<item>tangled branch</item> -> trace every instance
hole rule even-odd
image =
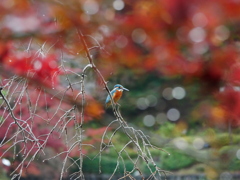
[[[102,136],[99,151],[93,159],[99,156],[99,173],[101,173],[101,167],[102,155],[106,149],[113,148],[117,154],[116,166],[109,179],[113,178],[120,166],[121,161],[124,167],[124,173],[120,179],[130,178],[135,180],[134,173],[137,172],[145,180],[144,173],[140,164],[145,163],[151,175],[147,179],[161,179],[163,176],[166,180],[166,172],[160,169],[151,154],[151,149],[163,150],[151,144],[150,139],[143,132],[128,125],[121,113],[119,105],[114,103],[107,84],[102,74],[94,62],[90,53],[92,49],[104,50],[96,40],[93,41],[97,44],[89,48],[85,39],[92,36],[85,36],[78,28],[77,33],[84,49],[88,63],[83,69],[81,74],[69,70],[65,67],[62,53],[60,67],[65,75],[68,86],[64,89],[62,89],[57,92],[54,88],[50,88],[40,83],[41,87],[40,89],[36,82],[28,76],[20,78],[16,77],[8,80],[7,84],[0,88],[0,96],[3,100],[1,108],[5,102],[6,107],[3,112],[1,126],[5,123],[9,123],[3,139],[1,138],[0,147],[5,149],[0,158],[5,157],[8,152],[13,149],[14,152],[13,159],[17,159],[21,155],[20,161],[12,172],[12,179],[20,179],[24,170],[30,166],[35,159],[42,159],[42,164],[57,158],[62,158],[63,162],[60,171],[59,180],[69,175],[67,171],[75,165],[79,170],[70,175],[71,179],[85,179],[83,169],[83,164],[84,158],[88,156],[84,151],[84,146],[89,146],[96,149],[93,145],[84,143],[84,138],[85,132],[84,125],[86,120],[85,115],[85,107],[87,101],[85,86],[85,78],[88,72],[88,69],[92,69],[99,78],[107,93],[110,95],[113,113],[116,119],[109,123]],[[122,133],[129,141],[119,150],[113,140],[118,133]],[[58,148],[56,155],[48,157],[48,147],[51,141],[57,144],[53,145]],[[125,165],[125,160],[122,154],[126,155],[127,159],[133,164],[133,168],[129,171]],[[69,76],[69,71],[81,79],[73,83]],[[136,149],[136,158],[133,159],[128,152],[128,148]],[[23,116],[22,107],[27,105],[29,117]],[[30,84],[37,88],[31,90],[35,92],[37,96],[31,97],[30,89]],[[33,41],[31,38],[26,51],[30,52]],[[81,88],[78,93],[74,95],[74,90],[76,85]],[[38,113],[39,107],[43,108],[46,114],[44,115]],[[106,132],[114,127],[114,131],[110,135]],[[44,44],[41,48],[41,55],[44,55]],[[38,121],[44,121],[46,125],[38,124]],[[56,98],[59,103],[50,102]],[[44,105],[40,104],[40,100],[44,99]],[[55,109],[48,109],[51,104]],[[63,146],[60,141],[64,141],[64,148],[60,148]],[[70,129],[71,124],[73,124],[74,130]],[[54,111],[51,117],[49,111]],[[72,154],[79,157],[75,159]],[[11,134],[12,130],[16,133]],[[7,92],[5,96],[4,90]],[[24,105],[20,105],[23,101]],[[38,128],[34,128],[37,124]],[[66,107],[65,103],[69,104]],[[9,117],[13,120],[12,123]]]

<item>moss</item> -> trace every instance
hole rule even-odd
[[[178,151],[171,149],[165,149],[172,155],[167,155],[166,153],[162,153],[161,159],[161,163],[160,165],[162,169],[167,170],[177,170],[179,169],[188,167],[192,165],[196,162],[193,158],[187,155],[183,154]]]
[[[239,171],[240,164],[240,160],[236,158],[232,159],[232,160],[229,164],[229,170],[238,171]]]
[[[101,161],[101,172],[104,174],[112,174],[117,166],[117,158],[113,158],[106,156],[102,156]],[[94,159],[93,160],[88,158],[84,158],[83,164],[83,168],[82,169],[84,173],[87,173],[92,174],[90,173],[98,174],[99,172],[99,157],[98,157]],[[127,160],[124,160],[124,162],[122,162],[122,159],[118,159],[119,161],[118,167],[116,173],[117,174],[123,174],[124,170],[125,167],[126,169],[126,171],[130,171],[133,169],[133,165],[131,161]],[[77,168],[73,168],[72,171],[73,173],[76,169],[77,172]]]

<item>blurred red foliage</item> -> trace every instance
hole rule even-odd
[[[2,52],[2,58],[0,59],[5,68],[11,72],[16,73],[17,75],[26,77],[33,80],[39,81],[47,86],[51,86],[52,84],[57,85],[58,85],[59,81],[59,75],[60,71],[58,67],[57,59],[56,55],[52,54],[48,54],[46,55],[42,54],[39,52],[33,52],[29,53],[25,51],[21,52],[19,52],[15,49],[12,47],[4,47],[6,48],[4,52]]]
[[[77,33],[76,29],[80,28],[90,49],[100,44],[103,51],[94,53],[95,63],[106,79],[119,72],[123,69],[129,69],[141,75],[151,72],[156,72],[160,76],[174,77],[178,76],[191,82],[197,82],[203,92],[215,100],[217,104],[206,105],[200,101],[199,113],[213,123],[226,125],[231,120],[234,126],[240,126],[240,92],[238,88],[240,79],[239,50],[239,42],[240,2],[231,0],[221,0],[217,1],[197,0],[190,1],[186,0],[173,1],[167,0],[160,0],[150,1],[142,0],[136,1],[132,0],[124,2],[125,6],[122,10],[114,9],[108,1],[92,1],[94,6],[88,7],[85,0],[79,1],[74,0],[64,2],[56,1],[2,0],[0,7],[0,19],[1,23],[0,30],[0,60],[2,71],[8,73],[0,73],[4,77],[9,78],[13,75],[21,76],[29,79],[35,89],[31,90],[21,98],[21,103],[27,105],[17,106],[13,109],[17,117],[26,120],[31,125],[30,119],[35,122],[34,132],[38,135],[49,133],[50,129],[42,129],[41,125],[47,122],[53,127],[68,109],[81,98],[79,89],[70,87],[71,91],[65,92],[66,84],[61,84],[60,77],[74,71],[74,75],[80,72],[82,67],[77,66],[82,63],[87,64],[83,47]],[[88,122],[94,119],[99,119],[104,112],[103,105],[96,100],[90,95],[86,95],[84,120]],[[12,121],[10,116],[7,117],[6,109],[1,108],[1,113],[6,119],[0,133],[0,138],[4,137],[9,125]],[[86,135],[92,137],[94,142],[102,140],[96,135],[105,132],[105,127],[97,130],[88,128]],[[61,53],[65,55],[70,59],[68,72],[62,73],[60,59]],[[50,89],[55,88],[56,92],[64,92],[64,102],[59,98],[44,92],[43,88]],[[56,147],[64,148],[63,142],[56,142],[52,136],[47,145],[59,151]],[[35,113],[39,115],[33,117],[26,107],[30,101],[36,109]],[[48,44],[49,51],[44,51],[36,45]],[[12,131],[7,133],[6,138],[10,138],[17,125],[12,125]],[[31,39],[35,40],[35,46],[27,48]],[[73,126],[75,122],[71,121],[67,126]],[[96,13],[88,12],[93,9]],[[81,122],[80,116],[77,122]],[[54,137],[60,135],[54,133]],[[78,153],[76,148],[74,155]],[[18,94],[13,96],[17,99]],[[78,109],[82,107],[78,104]]]
[[[238,87],[236,87],[228,86],[224,88],[223,92],[219,93],[218,99],[219,98],[221,104],[220,104],[225,112],[223,113],[225,114],[224,118],[225,124],[228,124],[229,120],[232,124],[230,124],[234,127],[236,127],[240,126],[240,109],[239,111],[240,103],[240,92]]]

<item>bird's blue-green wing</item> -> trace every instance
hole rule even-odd
[[[106,99],[105,104],[109,103],[111,100],[110,95],[108,95]]]
[[[111,98],[109,94],[108,95],[105,102],[106,107],[109,107],[111,103]],[[113,99],[115,97],[113,97],[115,90],[113,89],[110,93],[112,96]]]
[[[109,95],[108,95],[106,99],[105,104],[106,108],[108,108],[109,107],[111,103],[111,99]]]

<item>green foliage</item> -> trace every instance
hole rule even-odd
[[[232,160],[229,164],[229,170],[238,171],[239,171],[240,164],[240,160],[236,158],[232,159]]]
[[[162,169],[167,170],[179,170],[179,169],[188,167],[194,164],[195,160],[191,157],[186,155],[179,152],[179,150],[175,150],[171,148],[165,149],[167,151],[172,155],[168,155],[168,154],[164,152],[161,152],[160,155],[155,153],[152,154],[154,154],[154,158],[159,158],[160,164],[158,164]],[[117,157],[115,157],[107,155],[102,155],[101,162],[101,172],[105,174],[111,174],[115,169],[117,165],[117,161]],[[92,160],[93,156],[90,156],[91,159],[87,158],[84,159],[83,164],[83,171],[87,173],[99,173],[99,157],[96,158]],[[131,171],[133,168],[133,164],[132,162],[128,160],[124,160],[124,164],[121,158],[119,159],[119,165],[117,169],[116,174],[120,174],[124,172],[124,167],[125,165],[126,171]],[[146,164],[144,163],[139,162],[139,164],[138,164],[143,171],[144,174],[150,174],[149,167],[153,172],[156,169],[151,164],[148,168]],[[113,155],[114,154],[110,152],[110,154],[112,154]],[[124,153],[123,156],[124,158]]]
[[[6,172],[2,169],[0,169],[0,180],[9,180],[11,178],[8,178]]]
[[[141,169],[143,169],[143,173],[146,175],[150,175],[151,173],[149,169],[150,168],[153,173],[155,170],[155,168],[151,163],[148,168],[147,166],[144,162],[144,167]]]
[[[117,166],[117,158],[115,157],[110,157],[106,155],[105,155],[101,157],[101,162],[100,167],[101,165],[101,172],[104,174],[112,174]],[[92,160],[87,158],[84,159],[83,164],[83,172],[88,173],[94,173],[98,174],[99,172],[99,157],[96,158]],[[131,161],[127,160],[124,160],[124,163],[120,157],[119,160],[119,165],[117,169],[116,174],[123,174],[125,167],[126,169],[126,171],[130,171],[133,169],[133,165]]]
[[[169,137],[173,136],[174,137],[175,124],[170,122],[167,122],[165,123],[161,126],[160,127],[158,131],[158,134],[163,135],[161,136]]]
[[[161,161],[161,168],[165,170],[177,170],[179,169],[188,167],[194,164],[195,162],[195,160],[191,157],[187,155],[180,153],[180,150],[176,150],[172,149],[168,148],[170,149],[165,149],[172,155],[165,154],[167,153],[162,153],[160,161]]]

